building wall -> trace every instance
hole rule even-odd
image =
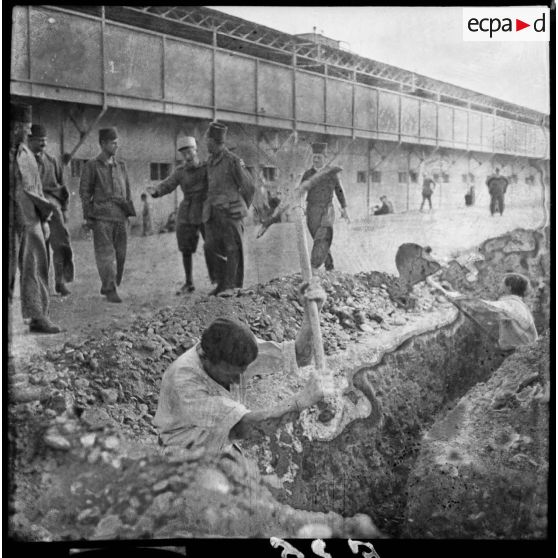
[[[262,181],[260,167],[273,166],[278,168],[276,180],[264,184],[285,196],[300,179],[303,172],[311,166],[311,142],[328,141],[328,159],[344,168],[340,176],[346,193],[349,211],[353,220],[367,217],[371,206],[378,203],[381,195],[387,195],[394,204],[396,212],[417,211],[421,202],[420,169],[426,169],[441,176],[433,198],[434,209],[449,210],[464,206],[464,195],[469,185],[468,174],[473,174],[478,204],[489,204],[485,180],[498,165],[503,175],[517,175],[517,183],[510,184],[507,199],[508,206],[542,203],[538,174],[524,158],[454,150],[385,141],[357,139],[308,133],[294,134],[285,130],[259,127],[231,122],[226,144],[245,161],[246,165],[255,168],[259,185]],[[193,135],[198,138],[200,159],[205,160],[208,155],[202,138],[210,122],[197,119],[110,108],[73,156],[76,161],[92,158],[99,154],[98,129],[109,126],[118,127],[120,140],[119,156],[126,161],[132,188],[133,199],[139,214],[141,205],[140,196],[148,186],[156,184],[161,180],[151,180],[150,163],[165,163],[174,167],[180,156],[176,151],[177,142],[182,135]],[[84,128],[98,115],[100,108],[81,105],[37,100],[32,102],[35,122],[44,124],[48,129],[49,152],[60,159],[64,153],[70,153],[79,140],[79,134],[69,114]],[[79,193],[79,162],[65,168],[65,177],[71,193],[69,223],[72,234],[78,234],[83,221]],[[149,197],[155,230],[159,229],[183,197],[178,188],[173,194],[154,200]],[[528,176],[536,177],[533,186],[525,183]],[[139,217],[131,220],[133,228],[139,227]],[[418,173],[417,182],[413,182],[411,172]],[[443,177],[444,172],[448,175],[446,183]]]

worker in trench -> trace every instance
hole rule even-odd
[[[173,192],[179,185],[183,193],[183,199],[178,209],[176,223],[176,233],[178,248],[182,255],[182,259],[185,276],[185,282],[175,294],[180,295],[191,293],[195,290],[192,257],[196,251],[200,234],[205,240],[205,231],[202,219],[203,205],[207,195],[207,166],[201,163],[198,157],[196,139],[192,137],[185,137],[179,145],[178,149],[185,163],[179,167],[166,179],[158,185],[147,187],[147,192],[154,198],[158,198]],[[212,282],[216,282],[215,269],[211,252],[204,250],[209,277]]]
[[[328,272],[334,269],[334,265],[330,250],[333,239],[333,226],[335,218],[335,213],[333,205],[334,192],[341,206],[341,216],[349,222],[346,199],[338,174],[337,170],[341,171],[340,167],[326,167],[326,160],[327,143],[312,143],[313,157],[313,166],[303,174],[300,186],[301,191],[307,191],[306,200],[306,210],[307,226],[314,241],[311,253],[311,261],[312,273],[316,274],[321,266],[325,264],[325,268]]]
[[[463,307],[495,342],[499,350],[506,354],[513,352],[516,348],[533,343],[538,339],[538,335],[532,314],[524,299],[528,291],[529,279],[519,273],[510,273],[505,275],[501,287],[501,294],[498,300],[491,301],[473,297],[464,296],[460,293],[445,288],[432,277],[426,278],[426,282],[449,298],[453,299],[459,307]],[[496,333],[491,333],[493,329],[497,329]]]
[[[232,397],[231,388],[254,375],[297,373],[298,367],[309,365],[312,359],[312,333],[308,310],[309,301],[316,301],[320,310],[326,298],[326,294],[317,278],[313,277],[310,282],[303,285],[300,290],[306,309],[301,327],[295,340],[278,343],[257,339],[246,324],[233,320],[220,318],[211,323],[204,331],[199,342],[170,365],[163,375],[154,425],[158,428],[160,445],[177,446],[193,451],[210,452],[230,451],[234,455],[242,455],[234,440],[250,436],[253,427],[258,427],[262,422],[280,418],[289,413],[298,413],[333,392],[329,375],[319,376],[311,375],[304,388],[288,400],[270,409],[251,411],[244,405]]]

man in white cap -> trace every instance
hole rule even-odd
[[[178,210],[176,222],[176,233],[179,252],[181,252],[185,275],[185,284],[175,293],[179,295],[194,292],[192,256],[196,251],[200,232],[205,241],[205,233],[202,218],[202,211],[207,192],[207,180],[206,165],[201,163],[198,157],[196,139],[188,136],[180,142],[178,149],[184,160],[184,164],[176,169],[168,178],[156,186],[147,187],[147,191],[154,199],[172,193],[179,185],[183,193],[183,199]],[[211,261],[211,254],[204,250],[210,280],[214,283],[213,268]]]

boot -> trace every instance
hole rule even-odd
[[[192,262],[192,254],[188,253],[183,253],[182,257],[186,280],[185,284],[175,293],[178,295],[194,292],[195,288],[193,283]]]
[[[71,293],[63,282],[56,283],[54,291],[58,293],[63,297],[67,296]]]
[[[182,295],[190,293],[195,291],[195,285],[186,283],[180,287],[181,288],[176,291],[176,295]]]
[[[56,334],[62,331],[60,327],[53,323],[47,318],[43,317],[44,318],[32,319],[29,325],[30,332],[42,333],[49,334]]]
[[[106,293],[106,298],[108,302],[115,303],[121,303],[122,301],[117,292],[116,289],[113,290]]]

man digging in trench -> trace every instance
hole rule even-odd
[[[317,375],[312,375],[303,389],[289,400],[271,409],[252,411],[232,398],[230,388],[241,381],[241,376],[248,377],[256,374],[275,373],[288,374],[296,371],[298,367],[310,364],[312,356],[312,333],[307,309],[309,301],[315,300],[320,310],[327,296],[316,277],[301,289],[306,302],[303,322],[295,341],[277,343],[256,338],[248,326],[237,321],[220,318],[211,323],[204,331],[198,343],[172,363],[163,376],[154,424],[159,430],[160,444],[167,446],[178,446],[194,451],[204,449],[210,452],[230,450],[233,440],[246,437],[250,432],[252,427],[270,419],[279,419],[289,413],[296,413],[315,404],[332,390]]]

